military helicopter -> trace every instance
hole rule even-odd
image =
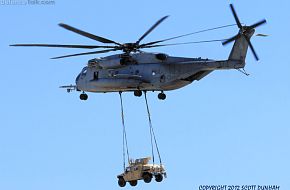
[[[88,96],[85,92],[134,92],[134,95],[139,97],[142,96],[142,91],[159,91],[158,98],[162,100],[166,99],[165,91],[174,90],[185,86],[206,76],[215,70],[242,69],[245,67],[245,62],[248,48],[249,46],[257,62],[259,59],[250,40],[255,32],[255,28],[266,23],[265,19],[249,26],[243,26],[240,21],[232,4],[230,4],[231,10],[239,30],[238,34],[226,40],[216,40],[193,42],[189,43],[196,43],[222,41],[223,46],[233,41],[235,42],[227,60],[217,60],[197,58],[178,57],[170,56],[164,53],[152,53],[140,51],[142,49],[173,45],[186,44],[188,43],[160,44],[160,43],[196,33],[212,30],[229,26],[229,25],[210,29],[147,43],[141,43],[141,41],[169,16],[162,17],[134,43],[119,43],[112,40],[89,33],[65,24],[59,24],[60,27],[83,36],[108,45],[99,46],[97,45],[70,45],[48,44],[15,44],[10,46],[27,46],[67,48],[77,48],[90,49],[103,48],[102,50],[55,57],[51,59],[57,59],[85,55],[97,54],[118,51],[123,51],[123,53],[89,60],[87,64],[76,78],[75,85],[61,86],[61,88],[66,88],[68,93],[74,90],[81,91],[80,100],[87,100]]]

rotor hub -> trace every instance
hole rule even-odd
[[[133,52],[137,51],[138,47],[139,46],[135,43],[126,43],[122,45],[122,50],[127,53],[129,53],[133,51]]]
[[[249,26],[243,26],[240,30],[240,32],[239,33],[243,35],[252,36],[254,34],[255,30],[255,29]]]

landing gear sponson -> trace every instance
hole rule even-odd
[[[163,100],[167,99],[166,98],[166,95],[162,90],[158,95],[158,99]],[[143,96],[142,95],[142,91],[140,90],[135,90],[134,92],[134,96],[139,97]]]

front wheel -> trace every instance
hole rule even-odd
[[[87,100],[88,99],[88,95],[84,93],[80,94],[80,99],[83,100]]]
[[[126,182],[123,177],[120,177],[118,181],[118,185],[121,187],[124,187],[126,184]]]

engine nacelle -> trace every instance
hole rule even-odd
[[[98,65],[104,69],[114,69],[119,68],[124,66],[124,62],[123,58],[116,58],[114,59],[108,59],[100,60],[98,63]]]

